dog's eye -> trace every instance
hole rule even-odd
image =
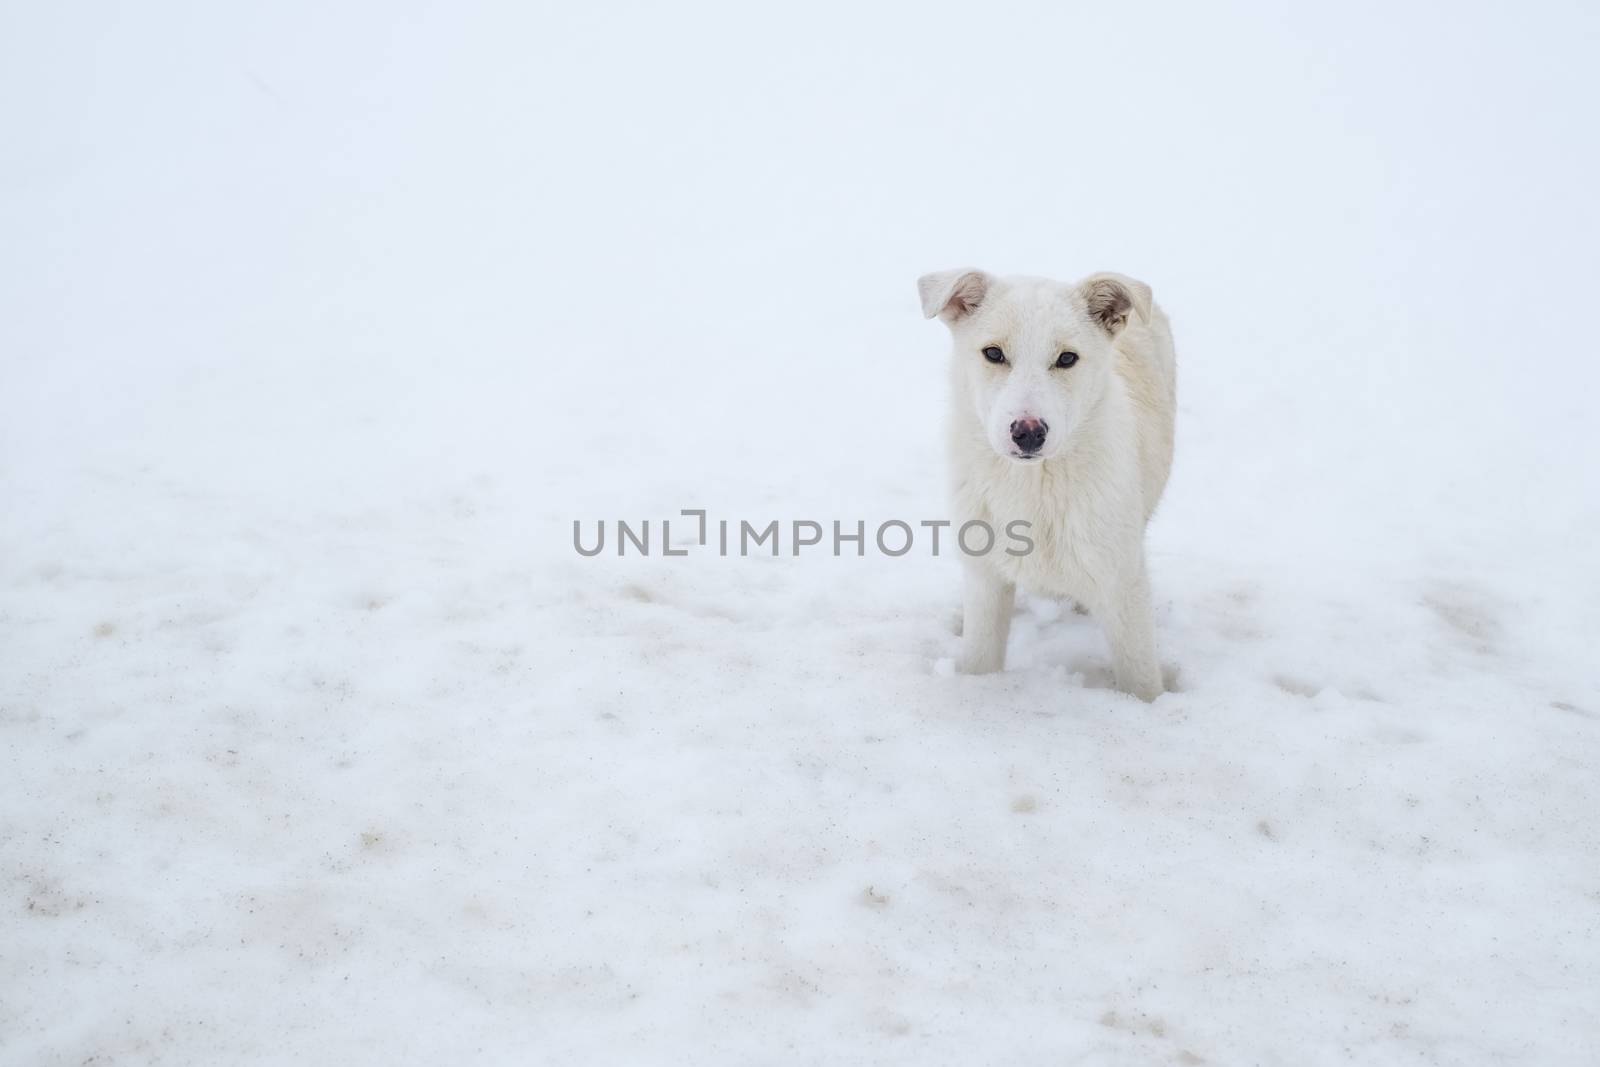
[[[982,353],[986,360],[995,364],[1002,364],[1006,362],[1006,358],[1003,352],[999,347],[993,346],[983,348]]]
[[[1078,354],[1070,351],[1063,351],[1058,357],[1054,367],[1065,369],[1072,367],[1078,360]]]

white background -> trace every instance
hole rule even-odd
[[[1600,1054],[1600,728],[1595,298],[1599,19],[1591,5],[948,5],[8,5],[0,30],[0,1063],[150,1062],[1588,1064]],[[915,276],[961,265],[1070,278],[1107,268],[1145,279],[1174,320],[1181,368],[1178,463],[1149,538],[1162,658],[1178,689],[1149,707],[1105,689],[1106,652],[1095,625],[1048,600],[1022,601],[1004,675],[947,678],[959,568],[951,557],[578,558],[570,525],[707,508],[715,520],[941,518],[946,333],[919,317]]]

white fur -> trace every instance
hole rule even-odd
[[[952,331],[953,405],[948,429],[957,523],[979,519],[998,529],[1017,519],[1028,520],[1035,549],[1022,557],[999,552],[966,559],[961,671],[977,674],[1002,669],[1016,585],[1074,599],[1102,623],[1110,647],[1117,687],[1149,701],[1162,692],[1144,553],[1144,530],[1167,481],[1172,458],[1175,408],[1175,358],[1169,323],[1144,284],[1117,274],[1096,274],[1075,285],[1028,277],[999,278],[972,269],[927,274],[918,282],[925,315],[943,319]],[[1012,439],[1011,425],[1019,419],[1042,419],[1049,428],[1037,458],[1025,458]],[[1005,365],[991,364],[981,352],[992,345],[1004,351]],[[1076,352],[1079,360],[1068,369],[1054,366],[1062,352]]]

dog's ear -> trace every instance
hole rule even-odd
[[[940,317],[947,325],[951,325],[977,308],[985,298],[992,281],[991,277],[983,271],[967,268],[928,273],[917,280],[924,318]]]
[[[1079,290],[1085,301],[1090,316],[1113,337],[1125,327],[1130,312],[1136,312],[1141,319],[1148,321],[1152,311],[1152,292],[1148,285],[1121,274],[1102,272],[1091,276],[1080,283]]]

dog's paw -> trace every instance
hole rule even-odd
[[[1152,679],[1140,679],[1135,681],[1127,682],[1120,679],[1116,682],[1118,690],[1133,696],[1146,703],[1152,703],[1166,691],[1159,677]]]
[[[963,653],[956,661],[956,671],[961,674],[976,675],[992,673],[1002,670],[1004,665],[1003,656],[997,656],[986,654],[975,654]]]

